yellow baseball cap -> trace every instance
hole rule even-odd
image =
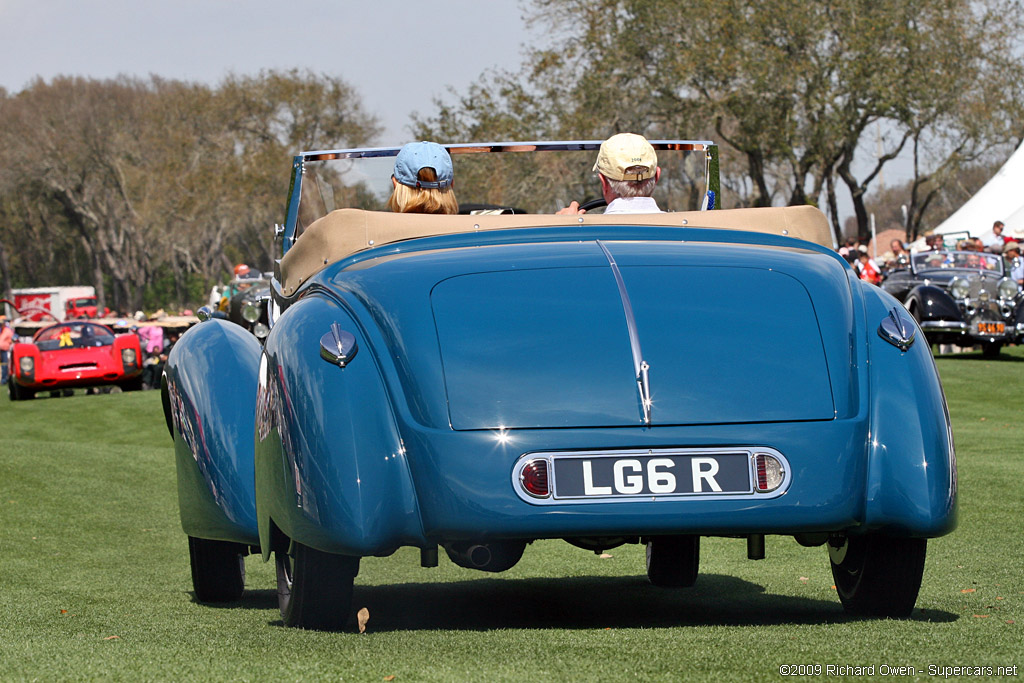
[[[629,133],[619,133],[602,142],[593,170],[612,180],[623,180],[636,181],[649,179],[654,176],[657,165],[657,157],[653,146],[641,135]],[[627,169],[635,167],[643,167],[643,171],[626,173]]]

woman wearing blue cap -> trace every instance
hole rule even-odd
[[[458,214],[458,204],[453,191],[453,168],[450,155],[440,144],[423,141],[410,143],[403,146],[396,158],[392,180],[394,189],[387,205],[393,212],[412,213]]]

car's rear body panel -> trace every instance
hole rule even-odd
[[[893,302],[877,289],[867,298],[839,260],[819,249],[663,242],[643,247],[619,239],[607,242],[623,272],[645,357],[651,358],[652,421],[645,423],[632,367],[625,314],[607,260],[585,240],[573,244],[515,245],[470,249],[410,249],[408,253],[327,268],[316,277],[268,337],[259,374],[255,499],[262,541],[268,539],[270,521],[290,537],[327,551],[360,555],[385,554],[402,545],[428,546],[455,540],[644,534],[731,534],[890,530],[907,535],[940,535],[955,525],[952,448],[929,349],[922,344],[902,353],[873,331]],[[782,453],[791,472],[785,493],[772,497],[726,495],[654,500],[592,500],[535,505],[515,493],[512,476],[524,454],[572,451],[616,452],[671,448],[718,448],[731,446],[761,447]],[[940,403],[902,412],[901,425],[872,414],[888,378],[870,373],[872,356],[907,388],[921,372]],[[335,322],[355,336],[359,352],[345,368],[320,358],[319,340]],[[917,452],[905,467],[883,448],[887,442]],[[736,313],[733,304],[744,291],[751,306]],[[914,500],[903,515],[893,498]],[[722,276],[731,261],[737,285]],[[487,307],[515,312],[506,318]]]

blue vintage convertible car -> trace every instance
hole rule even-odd
[[[841,602],[852,613],[902,617],[912,611],[922,579],[927,539],[949,533],[956,524],[956,464],[948,414],[932,356],[918,325],[894,297],[861,281],[833,250],[825,217],[814,207],[707,210],[718,190],[717,147],[704,141],[658,141],[661,214],[555,216],[554,209],[597,192],[591,169],[599,142],[451,145],[459,199],[479,207],[473,214],[450,216],[383,213],[396,148],[301,153],[295,158],[286,223],[276,228],[282,254],[272,284],[271,328],[263,346],[241,327],[212,317],[190,329],[174,347],[163,380],[164,407],[176,454],[181,521],[188,538],[197,600],[235,601],[244,587],[244,556],[253,551],[276,560],[281,612],[287,626],[339,629],[350,619],[351,595],[361,556],[387,556],[402,546],[419,547],[423,566],[437,565],[439,548],[462,567],[498,573],[513,566],[534,539],[559,538],[594,552],[625,543],[645,543],[647,576],[657,586],[689,586],[697,579],[700,536],[743,537],[750,559],[763,558],[765,535],[778,534],[827,549]]]

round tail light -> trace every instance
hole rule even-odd
[[[769,492],[775,490],[782,484],[784,477],[784,470],[780,461],[774,457],[770,455],[762,453],[757,453],[754,457],[754,464],[756,476],[756,488],[758,492]]]
[[[550,494],[548,472],[548,465],[546,460],[539,459],[530,461],[523,466],[520,475],[520,480],[524,490],[531,495],[540,498],[547,498]]]

